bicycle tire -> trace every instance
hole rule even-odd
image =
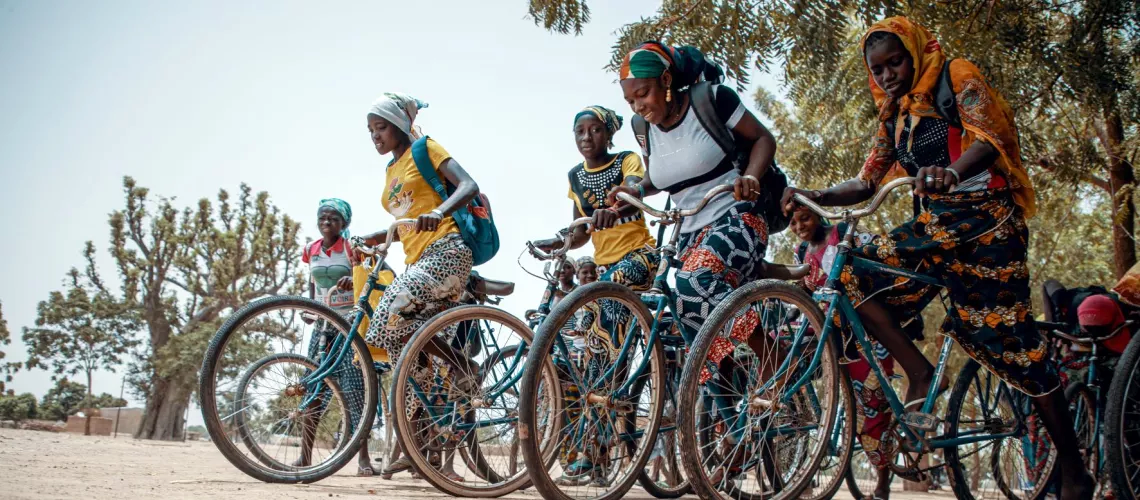
[[[975,377],[981,372],[986,378],[985,387],[994,387],[997,394],[996,405],[1002,400],[1014,405],[1023,395],[987,370],[982,370],[979,364],[971,358],[960,372],[951,394],[945,423],[947,430],[945,437],[951,439],[958,437],[960,431],[958,423],[962,415],[966,396],[975,380],[980,393],[983,383]],[[975,497],[970,487],[971,480],[967,478],[965,465],[963,461],[968,455],[960,455],[963,446],[944,448],[945,465],[955,497],[962,500],[973,500]],[[1024,496],[1018,495],[1011,489],[1006,478],[1000,472],[999,462],[1002,450],[1002,439],[979,442],[979,451],[984,446],[991,446],[989,465],[998,489],[1010,500],[1027,500]],[[1046,480],[1037,485],[1028,497],[1033,500],[1040,500],[1048,494],[1057,470],[1056,462],[1057,450],[1050,443],[1046,466],[1041,471]],[[983,414],[982,418],[991,421],[996,417]],[[978,419],[977,414],[970,419]],[[1026,421],[1031,416],[1025,414]]]
[[[1140,442],[1140,418],[1136,418],[1137,403],[1129,404],[1129,399],[1135,400],[1140,398],[1140,378],[1136,378],[1140,370],[1140,335],[1133,335],[1117,363],[1108,392],[1105,413],[1105,443],[1106,462],[1114,492],[1119,500],[1135,500],[1140,497],[1140,457],[1131,455],[1127,452]],[[1131,412],[1133,417],[1130,421],[1125,415],[1126,410]],[[1130,399],[1129,392],[1133,393]]]
[[[236,400],[238,406],[244,407],[245,394],[253,376],[262,369],[276,363],[285,362],[292,362],[302,365],[308,370],[313,370],[317,367],[316,363],[304,356],[293,353],[276,353],[265,357],[257,361],[248,368],[239,381]],[[245,412],[239,412],[234,416],[240,437],[245,445],[255,457],[267,466],[279,470],[290,470],[296,467],[280,462],[264,451],[261,446],[251,434],[245,420]],[[345,407],[339,386],[333,379],[325,379],[324,381],[337,399],[342,401],[341,408]],[[341,412],[343,419],[342,425],[346,428],[350,425],[348,414]],[[337,447],[345,445],[343,441]]]
[[[806,464],[802,463],[791,478],[780,487],[780,491],[749,494],[739,491],[723,491],[711,483],[702,463],[704,447],[698,438],[699,423],[693,410],[698,409],[698,395],[702,392],[698,379],[714,340],[739,310],[759,300],[775,299],[781,303],[794,304],[816,332],[822,331],[823,315],[813,299],[797,286],[778,280],[758,280],[746,284],[729,294],[707,317],[690,348],[683,372],[679,408],[692,409],[681,412],[678,421],[682,445],[682,458],[687,477],[695,492],[703,498],[724,498],[723,493],[727,493],[729,498],[738,499],[761,495],[766,499],[796,498],[808,487],[823,458],[825,450],[821,443],[808,453]],[[819,377],[831,377],[825,380],[826,390],[818,392],[829,397],[829,402],[821,407],[822,422],[817,429],[825,435],[830,434],[836,422],[838,400],[830,396],[836,394],[841,376],[835,352],[835,342],[828,342],[823,348],[819,369],[824,370]],[[814,354],[815,346],[805,348],[805,355]]]
[[[845,370],[841,370],[839,386],[845,404],[840,407],[843,412],[844,427],[836,430],[833,435],[839,440],[833,446],[836,451],[835,461],[829,463],[827,470],[831,471],[831,475],[822,475],[817,472],[817,478],[829,478],[828,482],[822,482],[817,486],[813,486],[811,493],[807,495],[801,494],[800,500],[827,500],[833,498],[844,483],[852,461],[854,444],[856,436],[857,414],[855,396],[852,383]],[[821,463],[820,472],[824,470]]]
[[[545,455],[529,431],[538,427],[538,421],[534,401],[539,389],[539,376],[546,367],[554,368],[553,354],[556,340],[561,328],[582,306],[599,299],[615,300],[631,310],[640,325],[652,325],[652,319],[647,308],[636,294],[627,287],[617,283],[600,281],[579,287],[562,299],[540,325],[536,333],[528,365],[522,379],[520,402],[520,438],[525,464],[535,488],[545,500],[581,500],[564,493],[550,476],[550,468],[556,458],[555,454]],[[659,403],[664,397],[664,351],[661,342],[649,347],[650,364],[658,368],[651,372],[657,380],[653,381],[654,392],[651,396],[655,406],[650,410],[648,428],[640,441],[652,444],[656,436],[663,408]],[[600,495],[589,497],[593,500],[617,500],[627,493],[643,470],[651,451],[651,444],[633,452],[634,457],[628,467],[636,471],[611,484]],[[562,401],[561,384],[555,384],[558,388],[556,418],[551,419],[546,434],[560,437],[562,431],[561,405]]]
[[[681,462],[679,448],[680,441],[674,424],[673,430],[667,432],[659,428],[657,439],[666,439],[666,458],[670,463],[670,469],[682,477],[681,483],[673,486],[662,486],[652,479],[646,471],[638,476],[638,482],[643,489],[655,498],[666,499],[672,499],[679,498],[692,492],[692,488],[688,481],[683,478],[683,466]],[[667,397],[671,398],[674,403],[674,414],[676,414],[676,394],[680,383],[681,369],[676,363],[666,360],[667,383],[668,385],[666,389]],[[677,351],[680,357],[681,352]]]
[[[1066,387],[1064,393],[1066,399],[1069,403],[1070,413],[1073,419],[1086,469],[1095,478],[1099,478],[1098,466],[1099,462],[1099,447],[1095,441],[1096,411],[1096,400],[1090,388],[1084,382],[1073,382]]]
[[[525,486],[530,479],[525,470],[520,471],[510,478],[488,474],[490,467],[479,449],[477,432],[472,432],[467,435],[471,440],[465,447],[470,454],[464,460],[471,460],[480,470],[477,475],[501,480],[485,486],[451,480],[433,465],[413,440],[417,434],[406,417],[408,407],[406,395],[409,390],[409,379],[415,366],[414,362],[432,340],[435,335],[449,325],[465,321],[490,320],[511,328],[527,341],[531,341],[531,330],[514,316],[500,309],[483,305],[467,305],[452,308],[438,314],[422,325],[404,347],[395,371],[392,393],[394,415],[396,420],[397,436],[403,449],[412,462],[415,469],[422,477],[439,490],[454,496],[478,498],[493,498],[511,493]],[[545,374],[549,377],[554,377],[554,370],[552,365]],[[528,359],[526,366],[532,366]]]
[[[210,435],[218,438],[211,440],[227,460],[244,473],[263,482],[274,483],[309,483],[321,480],[335,473],[351,461],[367,439],[377,406],[377,384],[375,371],[371,369],[362,369],[364,396],[363,411],[357,427],[348,441],[348,445],[338,449],[330,459],[314,467],[289,471],[271,469],[255,459],[250,461],[230,439],[225,439],[226,430],[217,411],[216,376],[219,358],[232,336],[248,321],[265,312],[292,307],[307,310],[337,328],[340,335],[347,335],[351,327],[344,318],[324,304],[311,299],[297,296],[273,296],[255,301],[236,311],[216,332],[205,353],[199,381],[199,405],[202,410],[205,425]],[[365,342],[359,335],[351,334],[350,339],[352,353],[362,366],[372,367],[372,358]]]

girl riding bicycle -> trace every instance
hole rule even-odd
[[[606,195],[613,187],[636,184],[645,175],[640,156],[628,151],[611,154],[613,136],[622,126],[623,118],[610,109],[597,105],[587,107],[575,115],[573,125],[576,145],[584,160],[569,171],[569,198],[573,201],[572,218],[592,217],[595,229],[588,237],[584,227],[578,226],[570,236],[569,246],[576,249],[591,240],[595,251],[593,259],[579,263],[578,270],[581,285],[593,281],[598,266],[606,266],[607,270],[599,279],[624,285],[635,291],[649,290],[658,262],[658,255],[652,250],[656,243],[649,233],[643,213],[634,207],[612,208],[606,201]],[[607,307],[602,303],[588,313],[598,321],[588,321],[589,328],[581,332],[585,341],[584,364],[588,379],[599,374],[616,359],[622,344],[628,311],[622,307]],[[571,454],[577,459],[568,465],[564,464],[563,483],[573,483],[589,477],[595,468],[594,460],[582,453],[572,451],[563,455],[567,462]],[[533,242],[536,248],[547,252],[563,246],[562,238]]]
[[[362,244],[373,246],[395,237],[403,244],[407,267],[388,287],[375,310],[364,339],[370,346],[386,349],[394,366],[406,342],[431,317],[457,305],[469,279],[473,263],[471,250],[465,244],[450,213],[466,205],[479,193],[478,185],[444,148],[431,139],[426,139],[427,153],[439,176],[457,189],[444,201],[420,174],[410,152],[412,142],[422,137],[414,122],[419,110],[428,105],[406,94],[386,93],[373,103],[367,115],[367,125],[376,151],[382,155],[392,154],[392,160],[387,164],[382,201],[384,209],[398,219],[416,219],[415,228],[403,227],[394,236],[381,231],[363,238]],[[461,387],[477,384],[478,366],[448,344],[451,339],[442,339],[430,348],[433,355],[460,362],[456,384]],[[405,456],[384,471],[386,476],[411,467]]]
[[[310,268],[309,297],[319,300],[336,312],[347,317],[351,314],[355,301],[353,290],[352,268],[359,264],[348,246],[347,236],[352,214],[351,206],[340,198],[322,199],[318,210],[318,228],[322,237],[306,247],[301,259]],[[345,395],[351,399],[348,403],[350,411],[357,416],[363,412],[362,403],[359,398],[364,383],[359,371],[347,370],[337,380]],[[316,431],[315,427],[302,434],[302,456],[297,465],[308,465]],[[367,446],[361,446],[358,458],[358,475],[366,477],[374,474]],[[313,335],[308,346],[307,358],[317,361],[323,335]],[[338,333],[333,328],[323,336],[327,346],[331,344],[332,337]]]
[[[648,41],[626,55],[620,69],[621,85],[626,102],[648,125],[647,136],[638,136],[647,162],[646,175],[637,184],[615,187],[607,199],[613,207],[619,191],[640,198],[666,191],[678,209],[693,209],[711,189],[721,185],[733,185],[733,194],[716,196],[701,212],[682,221],[679,246],[682,267],[676,274],[676,308],[685,342],[691,345],[698,331],[716,305],[738,286],[761,277],[769,227],[754,203],[760,194],[761,182],[772,165],[776,147],[773,136],[742,103],[736,92],[718,84],[724,72],[693,47],[672,47]],[[716,118],[724,124],[739,144],[751,144],[747,164],[739,171],[735,159],[726,154],[703,123],[692,105],[690,87],[703,80],[711,82]],[[729,380],[734,362],[721,363],[744,341],[755,350],[765,349],[767,336],[752,334],[759,319],[751,311],[727,337],[718,338],[706,365],[719,368],[723,376],[717,380]],[[731,461],[737,467],[745,458],[734,452]],[[703,383],[712,376],[707,366],[699,380]]]
[[[792,195],[799,193],[824,206],[847,206],[869,199],[895,162],[916,178],[915,194],[926,198],[917,217],[856,250],[859,256],[944,278],[953,305],[941,330],[955,339],[974,360],[1032,398],[1058,450],[1077,449],[1077,441],[1054,363],[1048,357],[1048,344],[1036,330],[1031,313],[1027,257],[1028,231],[1025,220],[1036,212],[1033,187],[1021,162],[1017,134],[1010,108],[974,65],[963,59],[948,61],[936,39],[924,28],[901,16],[877,22],[860,43],[880,117],[872,150],[858,177],[825,190],[787,189],[784,199],[785,211],[793,210]],[[909,408],[923,403],[935,370],[899,326],[919,314],[935,295],[937,288],[883,273],[852,269],[840,277],[862,320],[902,366],[910,381],[905,400]],[[1093,484],[1078,456],[1060,452],[1062,500],[1074,500],[1092,494]],[[941,107],[948,101],[956,102],[948,110]]]

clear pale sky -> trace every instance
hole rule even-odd
[[[82,243],[92,239],[100,250],[100,268],[106,278],[117,276],[108,248],[108,213],[122,207],[121,178],[129,174],[154,195],[174,198],[181,207],[225,189],[235,193],[242,181],[270,193],[274,204],[303,223],[303,237],[317,237],[315,210],[320,198],[341,197],[353,205],[352,230],[358,233],[380,229],[392,220],[379,204],[385,162],[370,144],[364,117],[371,101],[385,91],[403,91],[431,103],[416,121],[461,163],[491,199],[503,247],[494,261],[477,269],[485,276],[519,283],[502,307],[518,315],[539,302],[544,283],[523,273],[515,262],[526,240],[549,236],[569,221],[571,201],[566,198],[566,171],[581,160],[573,143],[570,120],[585,105],[601,104],[630,117],[613,74],[603,71],[617,27],[655,11],[660,2],[641,0],[591,2],[593,20],[581,37],[551,35],[526,18],[526,0],[307,2],[299,1],[105,2],[0,0],[0,231],[7,239],[0,262],[0,301],[14,339],[5,361],[26,359],[20,331],[34,322],[36,304],[61,287],[68,268],[82,265]],[[8,387],[40,396],[52,385],[48,372],[22,370]],[[94,391],[119,394],[120,375],[101,372],[95,378]],[[630,129],[624,128],[615,139],[618,150],[637,148]],[[754,85],[778,92],[778,84],[770,75],[754,75]],[[397,250],[388,261],[401,270],[403,257]],[[542,266],[527,257],[523,262],[536,271]],[[194,408],[190,423],[202,421]]]

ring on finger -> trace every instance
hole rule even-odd
[[[934,176],[928,175],[926,177],[925,175],[924,181],[927,183],[933,183],[935,180]]]

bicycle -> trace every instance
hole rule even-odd
[[[1118,328],[1104,336],[1094,337],[1085,337],[1068,334],[1069,326],[1062,323],[1039,322],[1037,326],[1057,345],[1067,343],[1072,347],[1071,351],[1077,355],[1065,367],[1080,368],[1073,365],[1082,365],[1086,367],[1084,380],[1071,381],[1065,388],[1064,394],[1069,404],[1080,446],[1080,452],[1084,458],[1086,468],[1100,486],[1098,497],[1102,497],[1106,492],[1107,479],[1106,454],[1102,449],[1104,436],[1101,429],[1105,413],[1105,404],[1108,392],[1102,393],[1098,377],[1099,344],[1134,324],[1134,320],[1128,320]]]
[[[666,349],[678,355],[684,353],[684,339],[672,332],[674,295],[666,281],[667,273],[675,267],[679,232],[675,229],[670,243],[660,245],[657,250],[661,257],[656,276],[649,290],[639,295],[623,285],[610,282],[598,282],[580,287],[565,297],[538,328],[533,347],[537,362],[524,373],[520,406],[520,427],[534,426],[537,422],[527,398],[536,388],[536,366],[547,364],[545,359],[556,364],[566,383],[579,389],[580,397],[575,399],[576,408],[567,407],[567,415],[560,415],[552,420],[562,445],[577,450],[590,450],[594,458],[605,462],[592,470],[593,484],[558,487],[533,441],[523,435],[522,450],[536,488],[546,499],[587,498],[610,499],[622,497],[638,480],[651,494],[670,498],[682,495],[689,489],[687,481],[662,486],[653,481],[644,468],[660,433],[671,434],[677,430],[674,424],[662,425],[662,414],[667,402],[676,401],[676,376],[669,376]],[[581,310],[599,310],[620,308],[630,313],[623,323],[612,326],[611,332],[624,331],[616,357],[590,375],[568,361],[574,358],[559,328]],[[632,198],[626,199],[657,219],[656,224],[671,225],[700,211],[711,199],[732,190],[732,186],[720,186],[709,192],[698,206],[690,210],[656,210]],[[531,247],[532,254],[541,259],[560,259],[569,246],[565,245],[549,253]],[[581,218],[571,223],[570,230],[590,223],[590,218]]]
[[[408,342],[392,375],[394,382],[390,401],[381,401],[373,357],[360,332],[362,321],[374,313],[367,299],[378,286],[377,279],[392,240],[370,249],[358,249],[374,258],[367,282],[351,317],[352,323],[315,300],[292,296],[270,297],[253,302],[234,313],[213,337],[203,362],[199,393],[205,422],[219,449],[227,459],[246,474],[266,482],[315,482],[336,472],[354,456],[371,430],[375,415],[387,405],[393,409],[397,438],[419,474],[436,487],[453,495],[488,497],[509,493],[526,483],[525,470],[504,474],[493,457],[500,455],[491,442],[514,429],[513,399],[508,395],[517,382],[531,335],[526,326],[502,310],[481,304],[510,293],[514,285],[473,276],[468,284],[469,300],[481,303],[452,308],[430,319]],[[251,393],[249,379],[238,376],[270,371],[248,369],[255,359],[267,359],[266,353],[277,353],[275,377],[264,377],[278,386],[260,393]],[[480,382],[460,392],[446,377],[450,368],[478,364]],[[467,475],[459,482],[448,477],[434,458],[457,454],[462,457]],[[329,339],[317,361],[294,352],[317,334]],[[253,448],[246,443],[254,423],[270,423],[275,435],[256,435]],[[428,433],[416,433],[406,416],[429,417],[434,424]],[[348,372],[358,372],[362,387],[347,389],[337,384]],[[424,376],[408,383],[420,360],[432,364]],[[416,221],[403,218],[392,223],[389,234]],[[312,434],[309,457],[302,456],[299,444]],[[411,398],[428,403],[408,412]],[[278,447],[267,461],[264,446]],[[443,416],[436,405],[446,406],[450,412]],[[504,328],[491,329],[492,322]]]
[[[682,455],[688,478],[703,497],[738,497],[725,481],[713,482],[719,470],[733,472],[763,466],[757,475],[770,483],[762,491],[771,497],[793,498],[806,488],[826,452],[825,439],[811,440],[815,434],[829,435],[836,423],[837,398],[831,397],[819,405],[803,405],[803,390],[822,379],[836,379],[837,313],[849,324],[862,352],[873,352],[873,346],[839,279],[846,265],[874,270],[944,288],[941,278],[892,267],[852,255],[854,233],[861,219],[875,212],[892,190],[913,183],[913,178],[902,178],[886,184],[865,208],[834,213],[799,195],[795,200],[826,219],[846,221],[849,225],[831,269],[827,284],[810,297],[792,284],[769,280],[754,281],[737,289],[715,308],[697,336],[683,374],[681,407],[696,408],[698,393],[696,383],[713,341],[739,318],[759,316],[764,333],[794,332],[783,350],[764,362],[776,367],[772,374],[736,396],[736,413],[721,421],[737,438],[727,443],[750,443],[761,450],[751,452],[744,446],[744,465],[716,463],[716,453],[701,452],[718,444],[709,442],[710,429],[702,426],[703,412],[684,412],[681,417]],[[967,459],[975,462],[973,471],[986,459],[994,477],[977,487],[995,488],[1008,498],[1040,498],[1048,491],[1056,463],[1057,452],[1033,412],[1031,400],[987,371],[979,374],[979,365],[973,359],[962,369],[952,390],[945,421],[931,414],[953,342],[943,342],[928,396],[919,411],[907,412],[876,361],[871,366],[896,418],[883,440],[896,446],[903,465],[888,462],[895,475],[920,480],[930,467],[920,467],[918,457],[942,448],[957,498],[975,498],[964,466]],[[808,436],[808,450],[777,462],[764,454],[791,435]],[[810,319],[810,324],[788,325],[785,318],[764,312],[794,307]],[[836,387],[831,381],[831,391],[814,391],[819,396],[830,396]],[[946,432],[928,437],[944,424]],[[826,304],[826,317],[816,304]]]

